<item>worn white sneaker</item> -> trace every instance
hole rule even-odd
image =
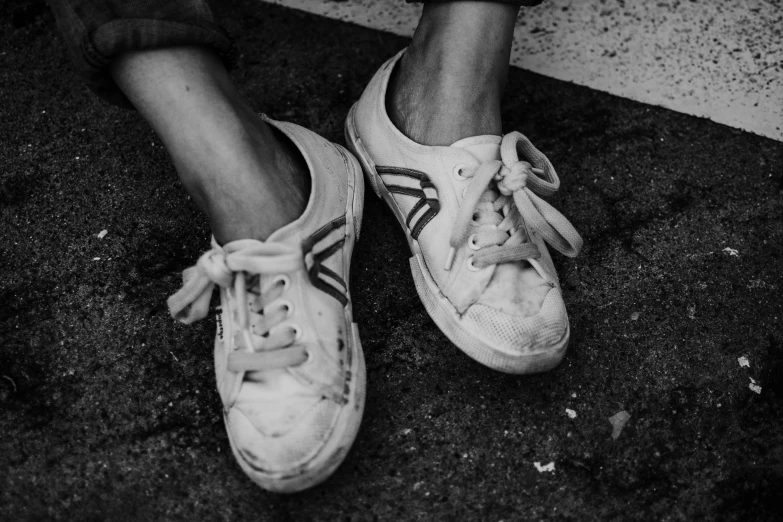
[[[365,365],[357,327],[353,320],[348,282],[352,250],[359,235],[362,216],[364,186],[358,161],[347,151],[296,125],[263,119],[287,135],[303,154],[311,173],[311,194],[303,216],[272,234],[267,241],[241,240],[218,246],[213,239],[212,248],[183,273],[184,285],[168,302],[172,315],[187,324],[207,315],[213,286],[220,288],[215,355],[217,385],[224,407],[224,418],[232,450],[244,472],[267,491],[296,492],[325,480],[343,461],[357,433],[363,411],[365,395]]]
[[[389,205],[405,232],[413,255],[410,262],[416,288],[430,316],[454,344],[478,361],[494,369],[511,373],[532,373],[551,369],[563,359],[569,338],[569,324],[557,275],[544,242],[568,256],[576,256],[583,243],[578,233],[562,215],[537,195],[551,195],[559,188],[559,180],[549,160],[518,131],[505,136],[477,136],[461,140],[448,147],[419,145],[406,137],[391,122],[386,111],[386,92],[391,72],[404,50],[381,67],[346,120],[346,138],[349,148],[356,154],[375,193]]]

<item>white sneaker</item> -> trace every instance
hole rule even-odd
[[[576,256],[583,242],[566,218],[536,195],[553,195],[560,182],[549,160],[518,132],[503,136],[479,136],[463,139],[448,147],[420,145],[409,139],[394,126],[386,113],[386,92],[391,72],[404,50],[384,64],[349,113],[346,123],[346,138],[349,148],[356,154],[375,193],[389,205],[405,232],[413,255],[410,262],[417,291],[431,317],[452,342],[476,360],[492,368],[509,373],[530,373],[548,370],[562,361],[569,338],[569,325],[558,278],[544,241],[568,256]]]
[[[168,300],[172,315],[186,324],[202,318],[208,313],[210,297],[215,284],[220,290],[215,355],[217,385],[224,407],[224,418],[232,450],[243,471],[267,491],[297,492],[325,480],[342,462],[356,436],[363,411],[365,395],[365,365],[357,327],[353,320],[348,282],[352,250],[360,232],[364,187],[359,164],[349,152],[296,125],[263,119],[281,131],[299,148],[310,170],[312,179],[309,203],[300,218],[273,233],[267,241],[239,240],[220,247],[214,240],[211,249],[183,274],[184,287]]]

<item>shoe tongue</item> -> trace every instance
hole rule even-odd
[[[494,160],[501,160],[500,151],[500,147],[502,140],[502,136],[492,135],[481,135],[463,139],[458,141],[451,145],[451,147],[463,149],[472,154],[478,161],[482,163]],[[491,183],[477,206],[477,211],[481,214],[487,213],[500,215],[501,220],[503,216],[501,213],[493,209],[493,202],[500,194]],[[525,240],[529,240],[526,233],[524,231]]]
[[[463,149],[472,154],[478,161],[482,163],[494,160],[500,160],[500,145],[502,140],[501,136],[493,135],[482,135],[462,139],[452,144],[451,147]]]

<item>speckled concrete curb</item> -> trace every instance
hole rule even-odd
[[[542,5],[523,10],[518,20],[512,58],[513,65],[554,78],[571,82],[627,98],[693,115],[783,141],[783,48],[783,11],[779,3],[759,0],[724,0],[713,2],[681,2],[677,0],[654,2],[611,0],[599,3],[574,0],[549,0]],[[271,0],[271,2],[405,36],[413,35],[421,7],[396,0],[347,0],[338,2],[306,0]]]

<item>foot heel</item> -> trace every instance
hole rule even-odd
[[[353,196],[351,202],[351,215],[353,216],[355,236],[356,241],[359,240],[363,215],[364,205],[364,196],[365,188],[361,165],[355,156],[347,149],[337,144],[334,145],[344,157],[346,164],[353,176]]]
[[[378,186],[377,173],[374,168],[374,164],[365,150],[356,130],[355,121],[355,115],[357,104],[354,104],[349,113],[346,119],[344,130],[345,134],[345,139],[348,149],[357,157],[366,176],[375,194],[380,198],[381,196]]]

